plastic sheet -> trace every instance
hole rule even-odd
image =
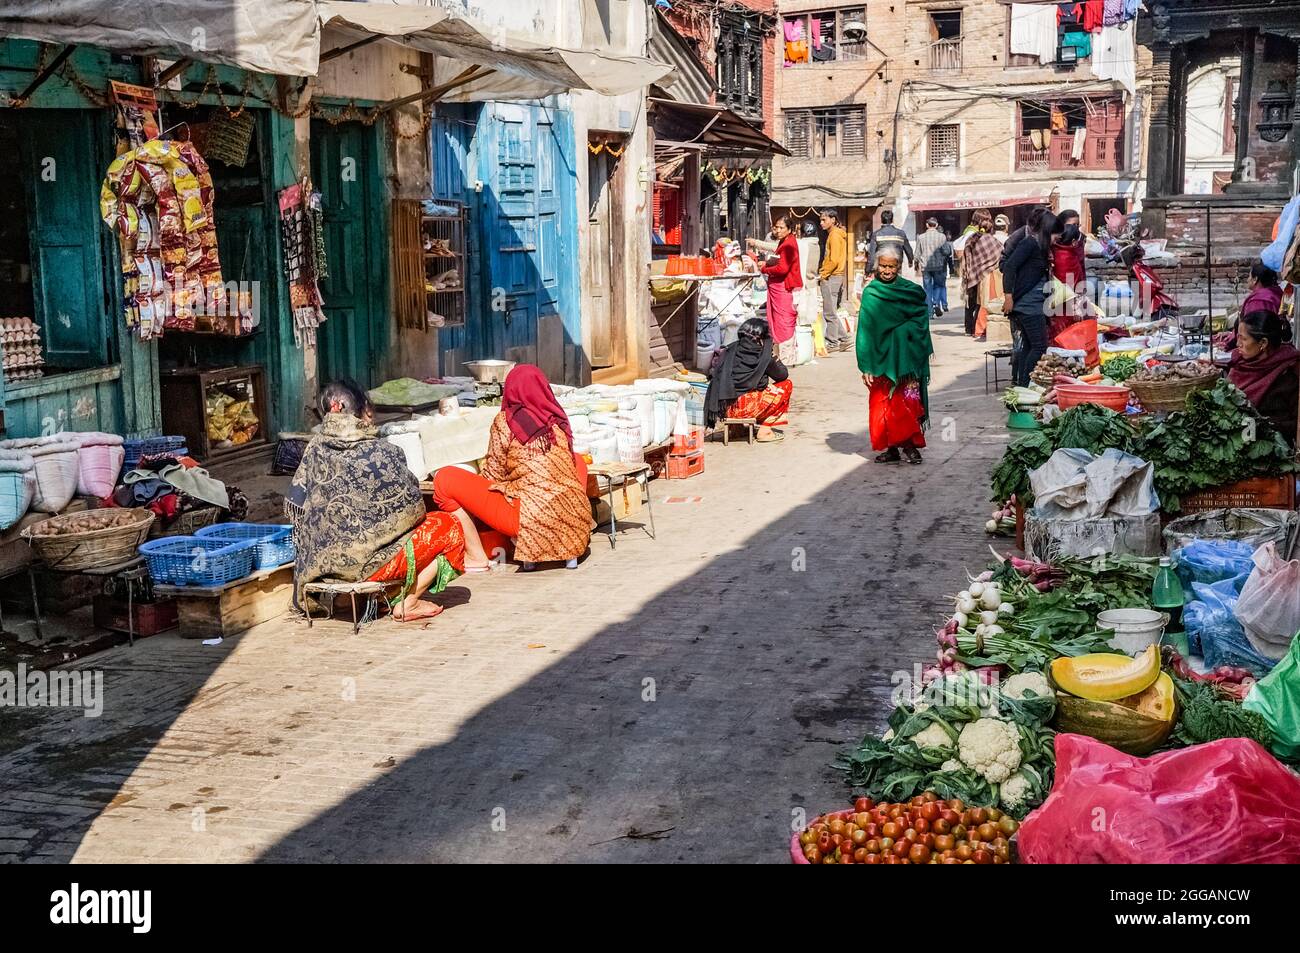
[[[1276,660],[1285,656],[1300,626],[1300,560],[1286,561],[1278,554],[1276,545],[1270,542],[1257,550],[1253,556],[1254,568],[1241,590],[1236,615],[1250,643],[1262,656]]]
[[[1172,554],[1174,567],[1184,587],[1190,587],[1192,583],[1212,584],[1243,575],[1249,575],[1253,568],[1252,556],[1254,548],[1244,542],[1197,540],[1175,550]]]
[[[1233,541],[1249,545],[1253,549],[1270,541],[1281,543],[1286,539],[1298,516],[1292,511],[1264,508],[1224,508],[1204,511],[1180,517],[1170,522],[1163,532],[1169,550],[1185,546],[1196,540]]]
[[[1266,719],[1274,735],[1273,751],[1279,756],[1294,759],[1300,758],[1300,638],[1293,641],[1286,657],[1266,676],[1253,686],[1243,704],[1244,708],[1258,712]]]
[[[1235,612],[1241,589],[1248,576],[1242,575],[1208,585],[1192,583],[1192,599],[1184,608],[1183,621],[1192,652],[1199,651],[1207,667],[1212,669],[1224,665],[1247,668],[1259,676],[1267,672],[1274,666],[1274,660],[1263,657],[1252,647],[1241,624],[1236,617]]]
[[[1055,740],[1056,762],[1055,782],[1047,800],[1024,821],[1017,836],[1020,856],[1027,863],[1300,863],[1300,780],[1255,742],[1234,737],[1138,759],[1088,737],[1061,733]]]

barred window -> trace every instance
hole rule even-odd
[[[785,145],[795,158],[815,159],[853,158],[865,156],[865,106],[850,106],[792,110],[784,110],[785,130]]]
[[[930,125],[927,136],[927,166],[931,169],[953,167],[959,163],[959,126],[955,124]]]

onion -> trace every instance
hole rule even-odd
[[[968,594],[964,594],[964,597],[959,597],[956,604],[957,611],[968,615],[978,612],[979,606],[975,599]]]
[[[1014,606],[1008,602],[1002,602],[997,609],[997,616],[1014,616]]]
[[[959,611],[955,613],[954,618],[959,629],[964,629],[968,626],[969,619],[968,615],[963,612]]]
[[[985,584],[981,582],[972,582],[967,590],[970,596],[979,599],[983,596],[986,588]]]

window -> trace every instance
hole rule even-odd
[[[717,56],[715,81],[717,86],[717,102],[746,118],[761,121],[763,117],[763,92],[762,69],[764,33],[763,23],[757,14],[725,11],[719,15],[719,32],[716,50]]]
[[[785,127],[785,144],[795,158],[816,159],[852,158],[865,156],[865,107],[853,106],[784,111]]]
[[[1016,168],[1020,170],[1062,170],[1075,169],[1122,170],[1124,166],[1124,105],[1122,99],[1114,97],[1085,97],[1044,101],[1022,100],[1019,105],[1019,132],[1016,142]]]
[[[959,71],[962,66],[962,15],[960,10],[934,12],[930,13],[930,53],[929,68],[933,71]]]
[[[785,65],[863,60],[870,46],[867,39],[865,7],[858,6],[785,16],[782,25],[785,47]]]
[[[927,167],[933,169],[957,167],[959,157],[960,127],[956,124],[931,125],[927,134]]]

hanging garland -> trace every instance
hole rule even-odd
[[[626,150],[626,145],[619,149],[615,149],[611,142],[607,141],[602,141],[594,144],[589,141],[587,147],[591,155],[600,155],[603,151],[615,158],[620,158]]]
[[[771,169],[750,167],[729,169],[723,166],[716,166],[711,162],[706,166],[705,171],[718,186],[725,186],[743,179],[750,185],[757,183],[766,187],[771,183]]]

